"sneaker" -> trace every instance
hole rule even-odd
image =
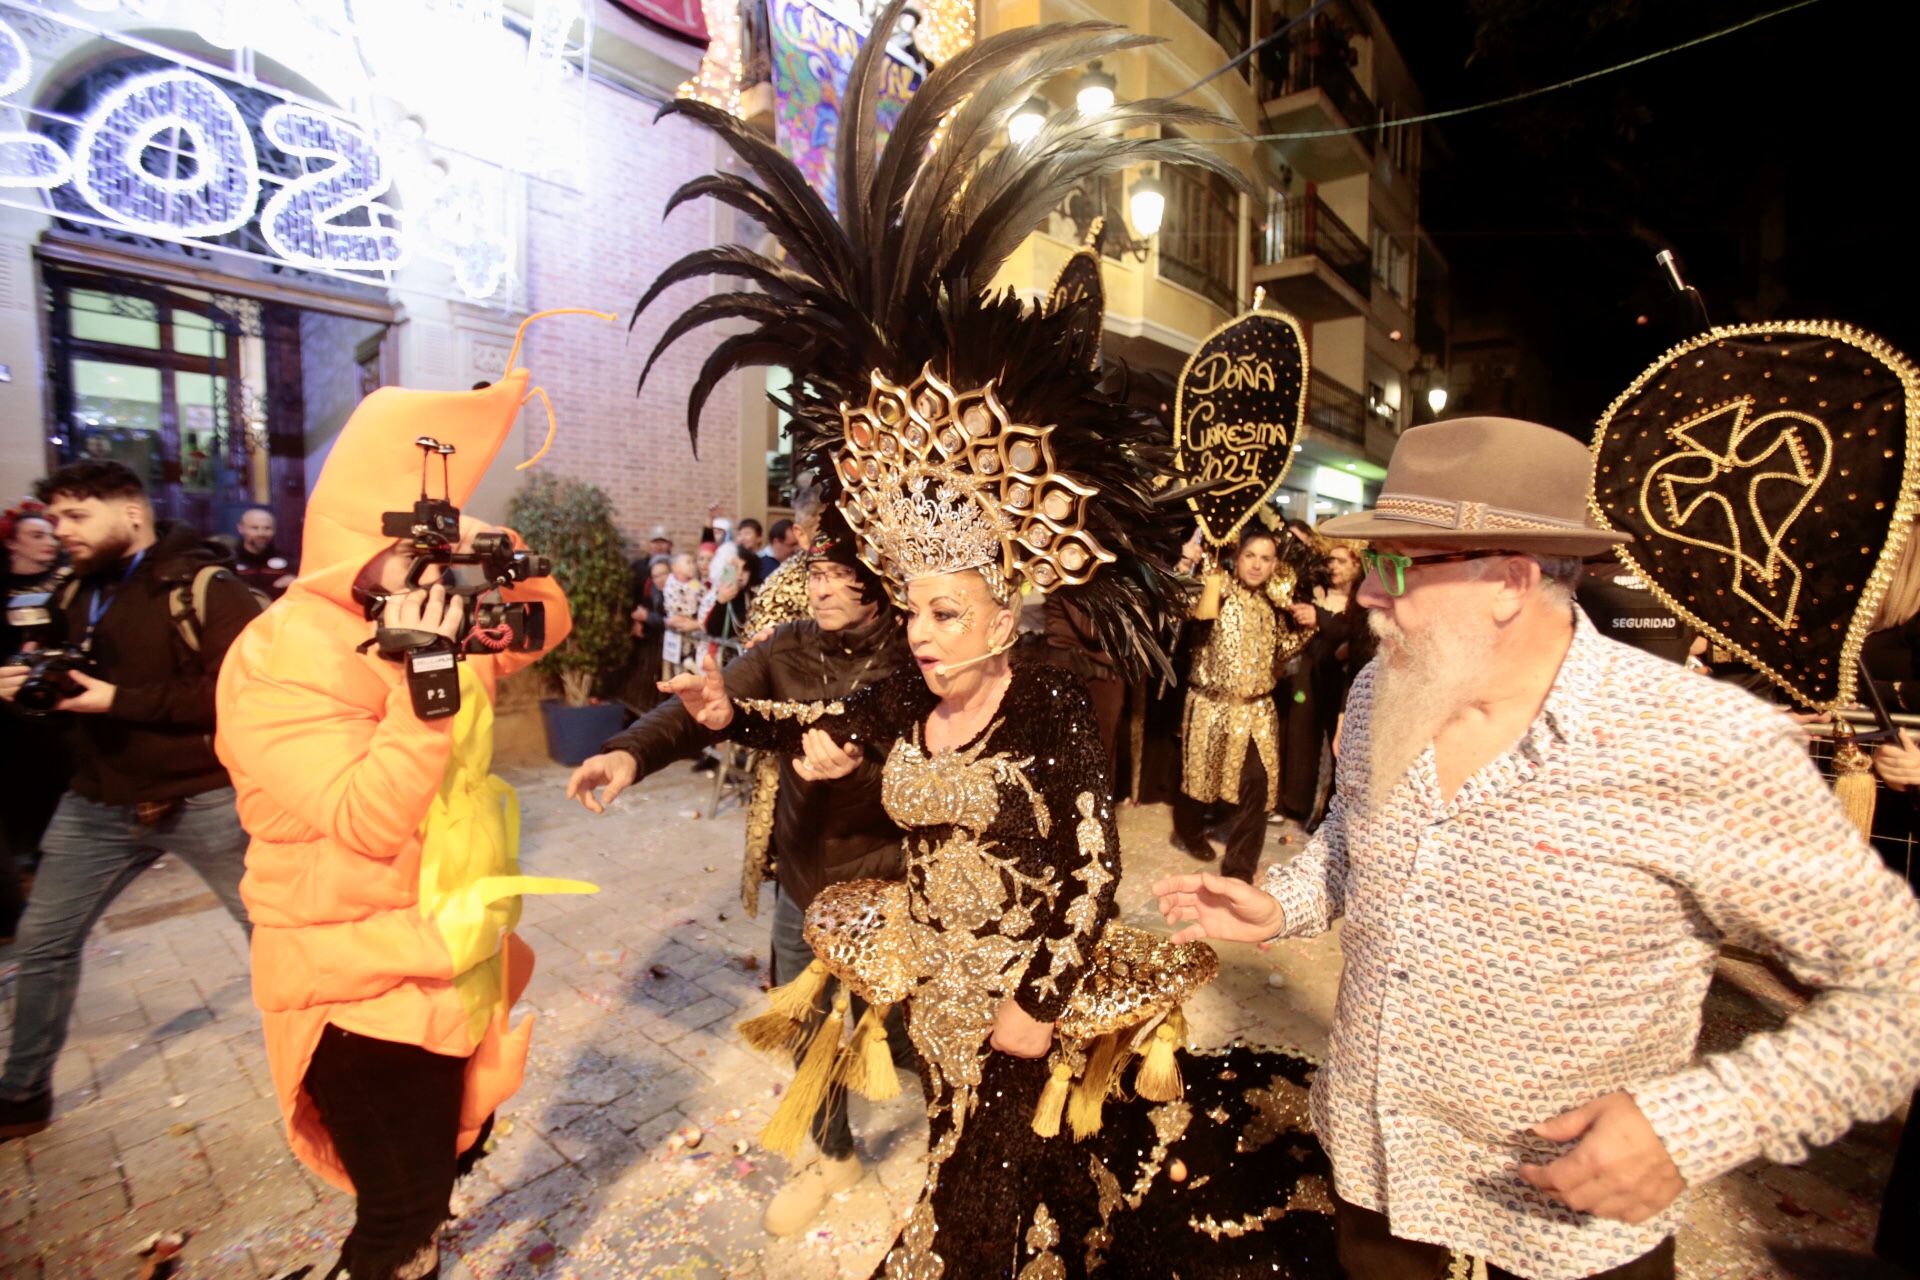
[[[50,1089],[33,1097],[19,1101],[0,1098],[0,1143],[41,1132],[50,1127],[53,1097]]]
[[[864,1166],[856,1154],[837,1160],[821,1157],[794,1174],[768,1204],[762,1223],[769,1234],[779,1237],[791,1236],[803,1230],[815,1219],[834,1196],[856,1185],[864,1175]]]

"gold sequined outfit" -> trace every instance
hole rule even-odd
[[[1257,592],[1230,577],[1224,584],[1218,618],[1194,656],[1182,734],[1184,749],[1183,791],[1199,801],[1237,803],[1243,763],[1249,750],[1258,751],[1268,779],[1267,809],[1275,807],[1280,771],[1277,711],[1272,697],[1279,663],[1298,647],[1282,616],[1290,601],[1291,579],[1275,578]]]
[[[917,976],[907,994],[909,1035],[920,1053],[931,1149],[924,1189],[878,1274],[892,1280],[1081,1277],[1109,1266],[1118,1274],[1236,1275],[1227,1265],[1193,1267],[1192,1249],[1224,1261],[1219,1238],[1205,1229],[1226,1210],[1203,1213],[1166,1179],[1168,1107],[1110,1104],[1110,1129],[1083,1142],[1036,1136],[1030,1122],[1050,1069],[1048,1059],[1018,1059],[990,1048],[994,1012],[1009,997],[1042,1022],[1058,1019],[1114,909],[1120,855],[1097,726],[1085,688],[1073,674],[1023,656],[995,718],[975,740],[933,755],[923,747],[922,725],[936,702],[917,671],[907,670],[827,710],[818,704],[736,703],[735,736],[774,749],[810,724],[875,751],[892,742],[883,774],[883,801],[908,835],[906,887],[912,927],[887,939],[906,953],[896,971]],[[1277,1186],[1280,1206],[1297,1178],[1325,1175],[1315,1142],[1296,1133],[1299,1146],[1243,1156],[1235,1152],[1238,1133],[1259,1114],[1257,1090],[1270,1089],[1282,1067],[1303,1083],[1309,1068],[1289,1055],[1263,1053],[1259,1077],[1194,1080],[1190,1088],[1233,1127],[1208,1119],[1188,1161],[1215,1172],[1235,1204],[1252,1195],[1257,1219]],[[1330,1220],[1318,1215],[1298,1229],[1314,1234],[1313,1265],[1294,1274],[1331,1276]],[[1122,1223],[1160,1187],[1169,1232]],[[1138,1269],[1148,1254],[1166,1259],[1169,1270]]]

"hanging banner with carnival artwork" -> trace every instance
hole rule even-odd
[[[1097,371],[1100,367],[1105,305],[1099,246],[1104,232],[1104,218],[1096,218],[1083,245],[1067,258],[1048,293],[1045,310],[1049,315],[1072,311],[1071,341],[1086,342],[1088,367]]]
[[[1307,351],[1300,324],[1288,313],[1255,308],[1215,331],[1189,356],[1176,387],[1174,418],[1175,461],[1187,484],[1214,484],[1213,488],[1187,499],[1206,542],[1217,548],[1231,541],[1285,479],[1304,420],[1307,394]]]
[[[1594,440],[1593,508],[1604,525],[1636,536],[1617,553],[1674,612],[1809,708],[1827,712],[1855,701],[1857,658],[1909,534],[1920,476],[1920,370],[1877,337],[1843,324],[1815,320],[1717,328],[1674,348],[1636,379],[1602,416]]]
[[[866,36],[860,29],[811,0],[768,0],[774,93],[775,139],[781,151],[793,161],[830,207],[837,209],[837,179],[834,163],[841,120],[841,100],[852,65]],[[877,74],[879,84],[873,124],[882,147],[925,72],[904,47],[891,46]]]

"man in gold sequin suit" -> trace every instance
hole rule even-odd
[[[1275,573],[1279,563],[1276,535],[1258,524],[1241,536],[1231,573],[1222,584],[1217,615],[1194,621],[1197,633],[1183,727],[1183,782],[1174,806],[1174,843],[1193,856],[1210,862],[1215,855],[1206,831],[1208,805],[1231,805],[1222,873],[1250,883],[1264,842],[1265,816],[1275,808],[1280,767],[1278,720],[1273,694],[1280,665],[1297,651],[1304,637],[1292,598],[1293,575]]]

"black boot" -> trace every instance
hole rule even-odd
[[[53,1097],[50,1089],[24,1100],[0,1099],[0,1143],[41,1132],[50,1127]]]

